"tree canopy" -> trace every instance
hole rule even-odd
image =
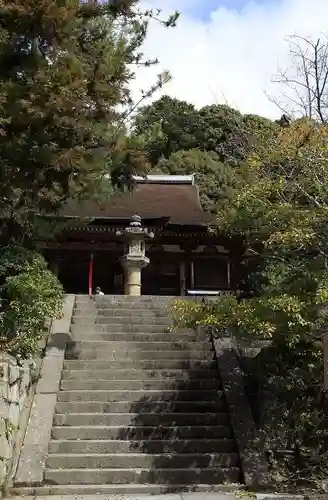
[[[239,187],[231,192],[231,198],[218,212],[218,224],[222,232],[239,237],[244,242],[245,262],[252,256],[253,266],[249,278],[250,293],[245,297],[231,296],[203,305],[199,304],[177,303],[175,311],[176,322],[190,325],[203,324],[228,332],[239,343],[251,343],[255,340],[270,340],[270,345],[255,360],[247,361],[247,367],[257,384],[258,394],[255,405],[259,427],[265,432],[267,449],[272,455],[272,478],[285,484],[306,483],[321,487],[328,468],[326,407],[323,403],[323,361],[322,336],[325,332],[328,319],[326,305],[328,294],[327,242],[328,186],[327,126],[321,126],[309,120],[304,119],[293,122],[251,153],[239,169]]]
[[[202,151],[198,149],[174,152],[168,159],[162,158],[158,163],[158,168],[162,173],[175,174],[195,174],[195,180],[200,192],[200,198],[204,210],[214,212],[225,206],[232,196],[232,190],[236,189],[238,184],[238,175],[235,174],[231,166],[223,163],[215,152]]]
[[[157,172],[163,172],[173,174],[195,174],[200,190],[201,199],[204,209],[215,212],[227,199],[226,191],[230,193],[233,188],[238,182],[239,173],[235,170],[247,157],[250,153],[277,133],[280,128],[278,124],[267,119],[254,115],[243,115],[238,111],[226,105],[216,105],[206,106],[198,110],[192,105],[169,96],[165,96],[149,105],[142,108],[136,118],[132,133],[143,141],[145,154],[150,166]]]
[[[13,236],[33,213],[48,213],[56,210],[67,197],[75,194],[87,196],[93,188],[93,180],[98,181],[108,171],[113,173],[113,181],[123,183],[136,166],[135,155],[125,154],[124,169],[118,151],[124,118],[133,105],[129,85],[134,76],[133,69],[134,65],[151,64],[143,60],[140,49],[147,33],[147,19],[139,9],[137,0],[108,1],[48,0],[39,3],[32,0],[5,1],[1,7],[0,48],[0,201],[1,210],[6,220],[6,238]],[[175,23],[177,14],[162,24],[169,26]],[[166,75],[159,76],[158,85],[162,85]],[[119,113],[118,106],[124,111]]]

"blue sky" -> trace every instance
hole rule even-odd
[[[214,11],[221,7],[225,7],[225,8],[230,10],[241,11],[250,4],[255,3],[259,5],[272,3],[272,1],[278,4],[279,0],[257,0],[253,1],[249,0],[194,0],[193,5],[186,9],[188,14],[192,16],[206,21],[210,19],[210,14]],[[177,8],[179,11],[179,1],[177,1]]]

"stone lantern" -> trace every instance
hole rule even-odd
[[[150,261],[145,254],[145,240],[154,238],[154,234],[148,231],[148,229],[144,228],[141,223],[141,217],[135,214],[131,219],[129,226],[124,229],[124,231],[118,231],[116,234],[124,239],[125,243],[125,248],[124,255],[121,259],[121,263],[124,269],[125,273],[124,291],[125,295],[137,296],[141,296],[141,270],[148,265]]]

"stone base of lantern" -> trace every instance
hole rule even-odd
[[[147,257],[142,257],[130,255],[125,255],[121,260],[122,265],[125,271],[125,276],[124,291],[125,295],[136,296],[141,296],[141,270],[148,265],[150,261]]]

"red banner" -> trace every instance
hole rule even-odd
[[[93,254],[92,252],[90,256],[89,269],[89,296],[91,296],[93,291]]]

